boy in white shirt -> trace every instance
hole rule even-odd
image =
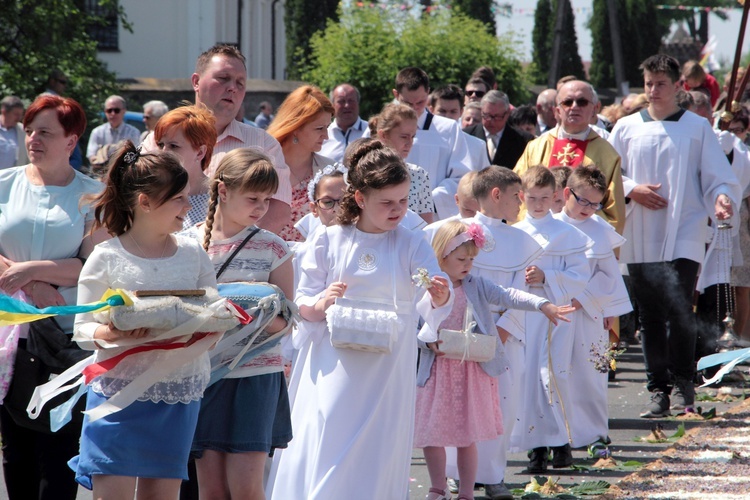
[[[528,472],[536,474],[546,472],[550,446],[553,448],[553,468],[565,468],[572,465],[570,418],[573,366],[571,357],[573,348],[573,323],[561,323],[555,326],[545,319],[541,320],[526,314],[524,323],[525,337],[525,374],[521,396],[521,404],[511,438],[511,449],[530,450]],[[522,179],[523,185],[520,195],[528,209],[525,218],[513,226],[532,236],[544,249],[544,253],[525,269],[525,290],[560,304],[569,303],[583,291],[592,274],[585,253],[594,244],[587,236],[569,224],[554,218],[551,211],[556,189],[555,177],[545,166],[536,166],[527,170]],[[504,327],[507,319],[502,317],[497,325]]]
[[[589,453],[596,458],[607,458],[609,454],[607,391],[610,360],[609,330],[613,327],[616,318],[633,310],[613,249],[622,245],[626,240],[616,232],[613,227],[595,213],[606,196],[608,185],[604,174],[594,166],[580,166],[572,171],[563,190],[564,204],[563,211],[554,217],[574,226],[593,240],[594,246],[585,252],[592,274],[584,290],[573,299],[572,303],[578,310],[572,318],[573,329],[572,372],[569,379],[575,390],[571,392],[570,406],[568,414],[573,447],[589,446]]]

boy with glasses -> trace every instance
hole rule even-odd
[[[100,148],[126,140],[130,140],[136,145],[140,144],[140,131],[136,128],[124,122],[124,118],[126,110],[126,102],[124,98],[118,95],[111,95],[105,100],[104,111],[107,122],[93,129],[89,139],[86,155],[92,164],[97,161],[97,153]]]
[[[574,226],[593,240],[594,245],[586,254],[592,275],[583,291],[573,299],[572,304],[578,311],[571,317],[574,340],[571,357],[573,369],[569,377],[573,390],[570,399],[569,420],[573,447],[589,446],[589,455],[595,458],[606,458],[610,456],[608,430],[608,373],[610,366],[609,330],[614,326],[616,318],[633,310],[614,252],[625,241],[606,221],[595,214],[607,193],[607,182],[604,176],[594,165],[579,167],[572,171],[563,190],[565,200],[563,211],[554,218]]]
[[[594,111],[593,103],[594,99],[593,89],[589,83],[577,80],[565,83],[557,94],[557,102],[554,111],[559,124],[547,133],[530,142],[515,165],[515,172],[522,176],[530,166],[543,165],[548,167],[565,166],[574,169],[579,166],[596,165],[604,175],[607,183],[607,193],[602,202],[604,207],[597,213],[621,233],[624,227],[625,217],[625,202],[622,184],[620,157],[612,146],[591,129],[589,123]]]

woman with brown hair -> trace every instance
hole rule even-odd
[[[306,85],[295,90],[287,97],[279,108],[276,117],[267,130],[281,145],[286,162],[289,167],[292,187],[291,220],[278,234],[286,241],[304,241],[302,235],[294,228],[294,224],[310,211],[307,195],[307,187],[314,174],[335,161],[318,154],[324,141],[328,138],[327,128],[330,124],[334,110],[333,105],[321,90],[314,86]]]

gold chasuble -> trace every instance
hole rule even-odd
[[[586,140],[566,139],[558,138],[557,134],[559,127],[555,128],[528,143],[523,154],[519,159],[514,170],[519,176],[523,175],[529,167],[543,165],[550,168],[558,166],[567,166],[573,168],[582,165],[586,166],[594,165],[603,173],[608,183],[608,191],[603,200],[603,208],[597,213],[614,227],[618,233],[622,234],[625,222],[625,207],[622,181],[620,156],[611,145],[591,129]],[[524,206],[519,216],[519,220],[523,220],[526,211]]]

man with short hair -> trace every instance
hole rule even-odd
[[[397,101],[412,108],[418,116],[418,130],[411,150],[405,161],[421,166],[428,172],[435,206],[438,219],[447,218],[457,213],[454,197],[459,179],[472,169],[471,158],[464,134],[456,121],[434,115],[427,110],[427,102],[430,89],[428,75],[422,70],[415,67],[406,67],[397,74],[392,92]]]
[[[464,104],[468,104],[470,102],[480,102],[483,97],[485,96],[489,89],[486,81],[478,77],[473,77],[466,84],[464,92]]]
[[[481,125],[481,106],[479,102],[470,102],[465,105],[464,108],[461,119],[461,127],[464,131],[467,128],[477,124]]]
[[[429,96],[428,103],[428,110],[435,115],[445,117],[450,119],[457,120],[461,117],[462,109],[462,102],[463,98],[461,90],[457,85],[449,84],[432,91]]]
[[[141,135],[141,143],[145,138],[153,130],[160,117],[167,113],[169,110],[168,106],[164,102],[157,100],[152,100],[143,105],[143,119],[146,129]]]
[[[564,84],[557,95],[557,101],[554,111],[558,125],[542,136],[529,142],[515,166],[515,171],[520,177],[529,168],[539,165],[550,167],[565,166],[573,168],[592,165],[602,171],[608,183],[608,192],[602,201],[603,207],[598,214],[604,218],[621,234],[625,223],[625,201],[623,191],[620,157],[611,145],[592,130],[589,120],[594,108],[592,86],[587,82],[576,80]]]
[[[461,91],[459,87],[455,85],[449,85],[435,90],[430,94],[428,108],[434,115],[456,120],[461,119],[462,98]],[[485,146],[484,142],[477,138],[468,134],[464,134],[470,152],[472,168],[477,171],[489,165],[489,160],[485,152]]]
[[[256,149],[269,156],[279,177],[279,187],[272,199],[266,214],[256,225],[277,234],[288,222],[291,214],[291,188],[288,169],[279,143],[262,129],[239,122],[235,118],[245,98],[247,73],[244,56],[236,47],[226,44],[217,44],[201,54],[197,59],[195,72],[191,78],[196,104],[205,106],[215,115],[218,137],[206,175],[213,173],[226,153],[235,149],[248,147]],[[157,147],[151,134],[143,145],[145,150],[155,150]]]
[[[264,130],[266,130],[270,124],[274,117],[272,113],[273,109],[271,104],[267,101],[262,101],[259,106],[259,112],[254,121],[255,125]]]
[[[536,102],[537,118],[537,130],[539,135],[550,130],[556,126],[555,109],[557,105],[557,91],[554,89],[546,89],[539,94]]]
[[[49,74],[46,86],[44,93],[55,95],[64,95],[68,84],[68,77],[61,70],[57,69],[53,69]]]
[[[111,144],[115,144],[125,140],[131,140],[136,146],[140,144],[140,131],[136,128],[124,122],[126,107],[126,100],[122,97],[118,95],[111,95],[105,100],[104,111],[107,122],[93,129],[88,142],[86,155],[93,164],[96,160],[96,155],[100,148]]]
[[[25,165],[28,161],[25,145],[25,134],[21,121],[23,116],[24,108],[23,102],[17,96],[7,96],[0,101],[0,169],[10,168],[14,166]]]
[[[663,54],[648,57],[640,66],[649,103],[648,108],[618,120],[608,141],[621,156],[624,192],[631,202],[624,233],[627,242],[621,247],[620,260],[627,264],[640,319],[642,345],[651,400],[641,411],[641,418],[659,418],[670,415],[670,408],[688,412],[694,405],[695,355],[697,326],[692,304],[698,270],[704,261],[708,216],[716,223],[731,218],[742,197],[740,186],[714,133],[706,120],[677,106],[676,96],[680,86],[680,64],[673,58]]]
[[[328,129],[328,139],[324,142],[319,154],[339,162],[343,162],[345,149],[350,143],[362,137],[368,129],[368,123],[359,116],[360,93],[357,88],[347,83],[342,83],[334,88],[330,96],[331,101],[334,107],[334,118]]]
[[[491,90],[481,99],[482,117],[482,124],[468,127],[463,131],[486,142],[487,155],[492,165],[502,166],[512,169],[523,152],[528,142],[533,139],[532,135],[509,126],[506,126],[510,115],[510,104],[507,94],[497,90]]]

